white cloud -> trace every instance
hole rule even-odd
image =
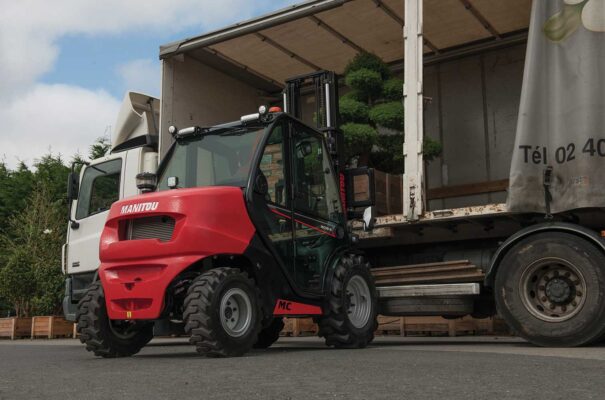
[[[101,1],[87,0],[21,0],[2,2],[0,20],[0,91],[5,98],[8,94],[16,95],[23,84],[33,81],[51,68],[59,53],[54,42],[66,34],[87,34],[91,35],[114,34],[146,30],[176,32],[186,27],[199,26],[205,29],[219,26],[232,19],[236,10],[238,17],[244,18],[250,15],[259,4],[248,0],[127,0],[105,0]]]
[[[66,35],[91,35],[97,37],[110,34],[123,34],[126,41],[128,32],[152,31],[173,33],[192,26],[199,26],[201,31],[222,26],[236,15],[238,19],[250,17],[260,6],[271,4],[266,0],[257,1],[243,0],[102,0],[26,0],[0,2],[0,119],[2,126],[0,133],[0,156],[4,154],[8,167],[14,167],[18,159],[31,162],[51,149],[69,157],[78,149],[85,154],[89,144],[104,131],[105,127],[114,123],[120,101],[103,91],[93,91],[68,85],[45,85],[36,82],[40,77],[51,69],[60,55],[57,40]],[[136,60],[116,68],[126,88],[159,94],[159,66],[148,60]]]
[[[31,166],[34,161],[50,151],[54,154],[61,153],[67,161],[78,151],[83,155],[87,155],[89,147],[97,137],[103,136],[108,125],[113,125],[119,109],[120,102],[104,91],[93,91],[69,85],[56,85],[36,84],[29,91],[10,103],[7,107],[0,107],[0,121],[2,121],[2,133],[0,137],[0,155],[4,156],[8,165],[14,167],[20,160]]]
[[[160,72],[160,64],[157,60],[147,59],[137,59],[118,66],[117,72],[123,82],[123,87],[130,91],[135,91],[144,93],[155,97],[159,97],[160,91],[160,83],[161,79]]]

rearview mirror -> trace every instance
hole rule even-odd
[[[67,196],[68,202],[69,202],[78,198],[79,186],[79,176],[78,174],[74,172],[70,172],[68,176],[67,189]]]

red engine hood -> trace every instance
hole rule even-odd
[[[113,319],[153,319],[158,317],[162,310],[165,290],[170,283],[181,271],[200,259],[217,254],[242,254],[248,246],[254,234],[255,229],[248,215],[242,190],[236,187],[208,187],[204,188],[180,189],[153,193],[132,197],[112,204],[100,242],[100,257],[101,263],[99,274],[104,289],[109,317]],[[154,216],[166,216],[175,219],[173,238],[167,241],[157,239],[127,240],[123,231],[126,220]]]

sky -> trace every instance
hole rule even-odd
[[[21,161],[30,166],[46,153],[60,154],[67,163],[77,153],[85,155],[96,138],[109,135],[125,93],[132,90],[159,97],[160,74],[159,45],[194,36],[301,2],[294,0],[20,0],[0,0],[0,161],[4,161],[9,168],[15,168]]]

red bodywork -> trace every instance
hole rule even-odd
[[[243,254],[255,233],[255,229],[248,215],[242,190],[237,187],[207,187],[156,192],[121,200],[112,205],[100,242],[100,265],[99,273],[105,296],[109,319],[157,319],[163,311],[165,290],[179,273],[198,260],[217,254]],[[165,215],[175,219],[175,226],[171,241],[162,242],[158,239],[127,240],[125,228],[128,219]]]

